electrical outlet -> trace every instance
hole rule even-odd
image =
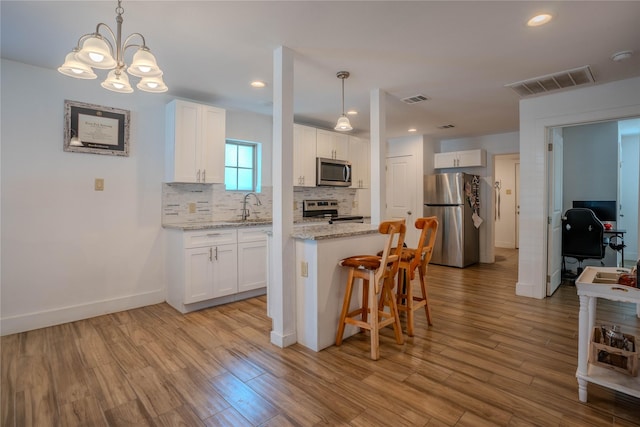
[[[511,189],[507,189],[506,192],[507,195],[511,195],[512,194],[512,190]]]
[[[196,203],[188,203],[188,211],[191,215],[192,214],[196,213]]]
[[[301,261],[301,276],[304,277],[308,277],[308,263],[304,261]]]
[[[299,202],[295,201],[293,203],[293,210],[296,211],[298,210],[298,203]]]
[[[95,178],[94,185],[94,190],[97,191],[104,191],[104,179],[100,178]]]

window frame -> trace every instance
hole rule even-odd
[[[225,141],[225,178],[227,168],[233,168],[236,172],[236,187],[230,190],[225,179],[225,191],[234,192],[259,192],[259,179],[258,175],[259,171],[258,165],[259,147],[259,143],[228,138]],[[236,157],[236,166],[227,166],[226,149],[227,145],[251,147],[252,151],[252,164],[251,168],[237,166],[238,162]],[[251,170],[252,178],[251,189],[238,189],[238,170]]]

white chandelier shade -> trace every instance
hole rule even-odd
[[[159,93],[166,92],[168,89],[161,77],[162,76],[156,77],[143,77],[140,81],[136,86],[140,90],[153,93]]]
[[[100,84],[102,87],[109,90],[120,93],[130,93],[134,91],[130,84],[128,78],[127,74],[118,69],[114,69],[109,72],[106,80]]]
[[[160,77],[163,73],[158,66],[154,55],[146,48],[140,47],[133,56],[133,61],[131,65],[127,70],[128,73],[134,76],[143,78],[144,77]]]
[[[115,33],[109,26],[103,23],[98,24],[94,33],[85,34],[79,38],[77,45],[65,58],[64,64],[58,68],[59,72],[68,76],[81,79],[93,79],[97,77],[93,69],[100,69],[111,70],[101,84],[103,88],[120,93],[129,93],[133,92],[127,73],[133,76],[141,78],[136,87],[143,91],[155,93],[166,92],[168,89],[162,78],[163,72],[158,66],[155,57],[146,45],[144,36],[139,33],[134,33],[122,40],[122,27],[124,10],[121,5],[121,0],[118,0],[116,21],[117,25]],[[131,65],[127,68],[124,59],[124,54],[127,49],[132,47],[137,49],[133,56]],[[100,32],[101,29],[105,30],[111,41]],[[135,44],[130,41],[136,38],[140,39],[139,44]]]
[[[93,71],[91,67],[80,61],[76,59],[76,54],[79,50],[75,49],[66,56],[64,64],[60,67],[58,69],[59,72],[68,76],[81,79],[96,79],[97,75]]]
[[[79,60],[93,68],[104,69],[112,69],[117,65],[117,61],[113,57],[111,53],[111,48],[101,35],[95,34],[83,41],[82,47],[75,57]]]

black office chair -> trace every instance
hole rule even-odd
[[[592,210],[585,208],[573,208],[566,211],[562,221],[562,243],[563,271],[564,269],[564,257],[571,257],[577,259],[578,263],[577,274],[580,275],[583,270],[582,263],[585,259],[604,259],[606,245],[604,242],[604,227],[602,223],[595,215]]]

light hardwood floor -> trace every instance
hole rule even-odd
[[[373,426],[592,426],[640,426],[640,400],[589,384],[589,403],[579,403],[576,382],[578,301],[574,286],[562,285],[553,297],[541,301],[515,296],[517,251],[497,250],[497,263],[460,269],[430,265],[428,277],[434,325],[427,328],[424,312],[416,312],[416,335],[397,346],[391,328],[385,328],[381,341],[381,360],[369,360],[369,339],[362,334],[346,339],[343,345],[316,353],[297,345],[282,350],[269,343],[270,324],[262,297],[183,315],[162,304],[2,337],[1,417],[3,426],[304,426],[327,425]],[[597,320],[621,324],[624,331],[640,335],[640,324],[631,305],[601,301]]]

